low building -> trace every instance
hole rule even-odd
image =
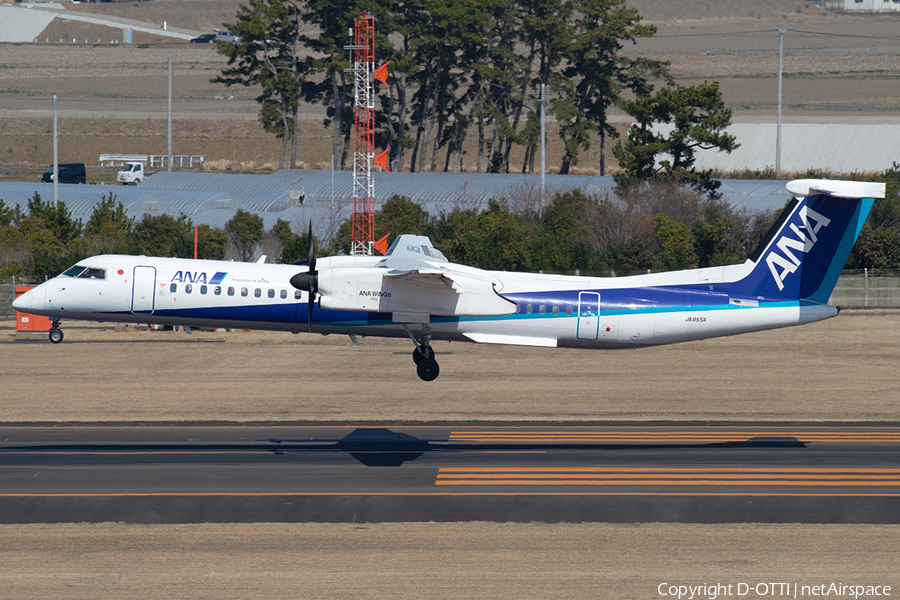
[[[900,12],[900,0],[822,0],[821,4],[825,9],[835,11],[857,11],[880,12],[888,12],[893,11]]]

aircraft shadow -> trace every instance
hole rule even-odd
[[[125,452],[178,453],[200,456],[208,453],[262,451],[280,455],[310,452],[345,452],[367,467],[398,467],[413,461],[430,452],[467,451],[483,451],[600,450],[632,450],[636,451],[678,449],[700,449],[805,448],[806,444],[793,437],[753,438],[743,441],[681,444],[667,443],[475,443],[432,442],[385,428],[358,428],[336,442],[314,443],[297,440],[269,438],[258,443],[237,445],[233,444],[69,444],[35,445],[0,448],[0,457],[5,453],[80,453],[113,454]]]
[[[427,452],[444,451],[580,450],[630,450],[693,449],[788,448],[805,448],[806,444],[793,437],[775,438],[751,438],[745,441],[680,444],[665,443],[655,444],[563,443],[542,443],[490,444],[441,442],[437,444],[385,428],[359,428],[328,448],[345,451],[366,466],[375,467],[397,467],[417,459]],[[289,444],[278,448],[281,452],[291,451],[290,441],[269,440],[279,444]],[[309,445],[304,444],[301,449],[310,449]]]

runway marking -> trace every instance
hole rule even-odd
[[[900,469],[858,468],[783,467],[765,468],[740,467],[730,468],[537,468],[440,468],[434,484],[440,486],[612,486],[704,486],[857,487],[900,487]]]
[[[657,496],[693,496],[782,497],[900,497],[900,493],[853,493],[843,492],[821,493],[781,492],[691,492],[671,491],[649,492],[627,491],[585,491],[541,492],[534,491],[516,492],[502,492],[498,491],[482,492],[469,491],[461,492],[438,491],[434,492],[246,492],[134,492],[112,493],[8,493],[0,494],[0,499],[7,498],[85,498],[172,497],[311,497],[323,496],[330,497],[350,496],[431,497],[450,496],[454,497],[475,496]]]
[[[701,427],[678,430],[623,428],[578,431],[542,430],[522,431],[509,429],[485,430],[456,430],[451,432],[449,442],[512,443],[652,443],[745,442],[753,438],[793,438],[801,442],[900,442],[900,428],[855,428],[849,431],[845,428],[824,428],[784,429],[776,428],[756,429]]]

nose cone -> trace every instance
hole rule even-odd
[[[23,312],[27,312],[27,309],[31,308],[32,292],[28,291],[15,299],[12,303],[13,308],[18,311]]]

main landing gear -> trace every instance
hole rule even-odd
[[[403,326],[416,348],[413,352],[412,356],[417,368],[417,375],[424,381],[432,381],[438,377],[440,370],[439,366],[434,357],[434,352],[430,345],[430,341],[432,336],[430,326],[426,324],[422,324],[422,336],[418,340],[405,323]]]
[[[64,334],[60,327],[60,320],[53,320],[51,323],[52,326],[49,332],[49,341],[52,343],[57,344],[62,342],[64,338]]]

